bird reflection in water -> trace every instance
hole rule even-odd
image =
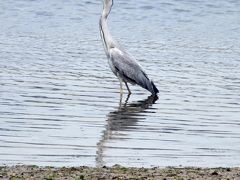
[[[105,165],[104,159],[104,150],[108,147],[104,144],[109,140],[115,138],[116,139],[120,132],[122,131],[133,130],[137,123],[139,119],[143,118],[143,116],[141,116],[141,113],[148,109],[157,101],[158,97],[153,95],[150,96],[146,99],[140,101],[128,103],[128,102],[130,95],[126,98],[126,99],[124,103],[122,103],[122,96],[120,97],[120,101],[119,106],[116,110],[109,113],[107,117],[107,123],[103,132],[103,134],[100,140],[97,144],[96,161],[96,165],[99,167]]]

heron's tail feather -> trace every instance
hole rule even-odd
[[[155,94],[159,93],[159,91],[153,82],[153,81],[150,80],[146,74],[142,71],[144,73],[140,74],[144,76],[139,76],[142,78],[136,78],[141,80],[135,83],[137,83],[137,84],[149,91],[154,95],[157,95]]]
[[[153,90],[152,94],[156,94],[160,92],[159,91],[153,82],[152,80],[151,83]]]

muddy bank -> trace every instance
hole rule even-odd
[[[0,167],[0,179],[32,179],[36,180],[43,179],[47,180],[58,179],[113,179],[180,179],[205,179],[240,179],[240,168],[174,168],[170,167],[166,168],[128,168],[116,165],[112,167],[93,168],[91,167],[74,167],[66,168],[64,167],[60,168],[48,167],[28,166],[22,165],[24,166],[16,166],[8,167],[6,166]]]

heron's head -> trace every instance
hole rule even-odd
[[[104,8],[111,8],[113,4],[113,0],[103,0],[104,2]]]

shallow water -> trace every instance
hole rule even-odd
[[[54,0],[50,1],[28,0],[11,1],[3,0],[0,5],[0,164],[28,164],[62,166],[75,166],[82,165],[97,166],[119,164],[127,166],[211,166],[240,166],[240,160],[240,25],[239,21],[240,11],[240,1],[229,0],[209,1],[165,0],[161,1],[133,0],[116,0],[109,20],[109,25],[112,33],[139,61],[160,90],[158,99],[151,97],[148,92],[136,86],[131,86],[133,94],[128,98],[126,93],[123,97],[120,105],[119,82],[109,69],[100,39],[98,22],[102,7],[101,1],[74,1]]]

